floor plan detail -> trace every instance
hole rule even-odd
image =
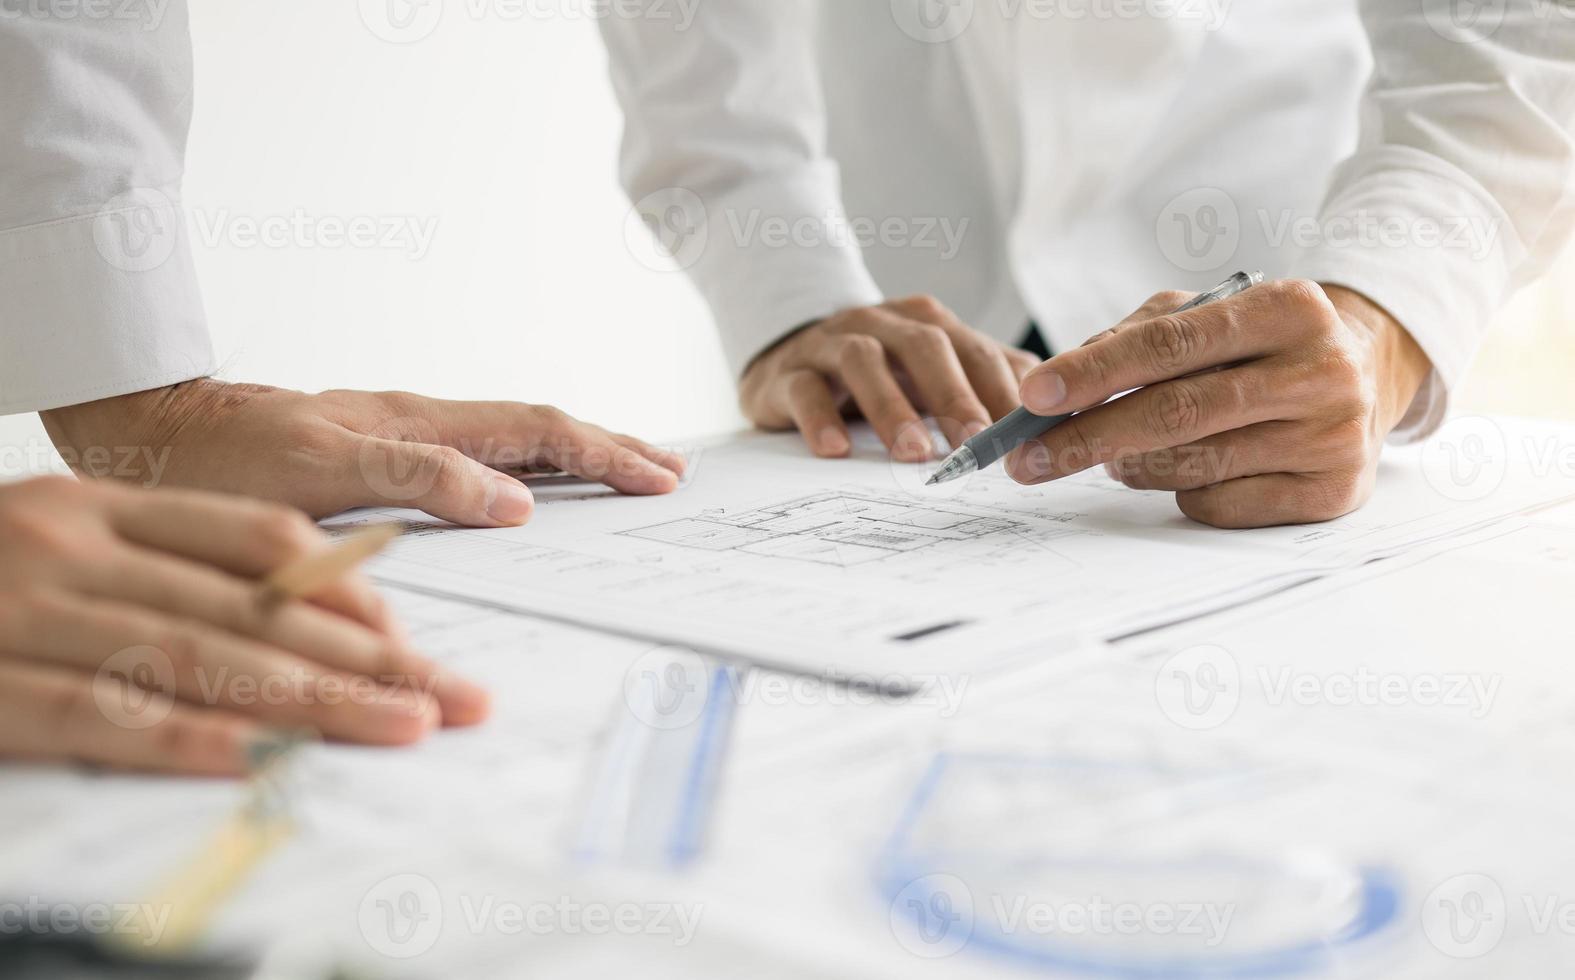
[[[847,567],[922,550],[938,543],[970,541],[1005,532],[1024,533],[1028,526],[1013,520],[970,513],[964,510],[869,494],[832,492],[813,495],[744,511],[703,511],[697,516],[621,532],[629,536],[709,551],[733,551]]]

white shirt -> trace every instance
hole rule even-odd
[[[0,0],[0,414],[45,409],[153,388],[213,373],[215,365],[179,201],[192,98],[191,58],[186,4],[55,3],[50,0]]]
[[[937,295],[969,323],[1007,343],[1019,340],[1031,315],[1058,350],[1078,345],[1165,288],[1209,288],[1239,268],[1355,288],[1389,310],[1416,338],[1436,367],[1396,436],[1418,437],[1435,427],[1494,310],[1556,255],[1575,221],[1575,4],[1558,0],[972,0],[703,0],[685,24],[664,1],[601,21],[627,122],[622,171],[631,197],[710,303],[735,371],[798,325],[843,309],[921,292]]]
[[[1475,23],[1449,20],[1457,0],[1371,0],[1363,10],[1379,67],[1374,90],[1358,105],[1369,62],[1353,7],[1328,0],[1169,0],[648,0],[612,4],[602,22],[629,122],[623,166],[634,197],[648,200],[657,228],[679,228],[680,254],[712,305],[736,369],[793,327],[839,309],[921,291],[939,295],[979,328],[1016,341],[1031,312],[1061,349],[1100,329],[1159,288],[1207,286],[1238,266],[1347,284],[1386,305],[1418,338],[1438,369],[1408,424],[1414,429],[1435,421],[1493,309],[1551,258],[1572,225],[1575,12],[1567,0],[1490,0]],[[40,410],[184,381],[216,370],[179,197],[193,89],[186,0],[144,4],[0,0],[0,413]],[[1333,231],[1401,220],[1400,244],[1336,244]],[[1427,225],[1493,231],[1465,249],[1420,243]],[[700,211],[706,235],[681,235]],[[1298,245],[1307,222],[1323,244]],[[852,214],[854,236],[839,232],[840,217]]]

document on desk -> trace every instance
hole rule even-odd
[[[273,783],[296,831],[219,907],[201,946],[210,953],[268,953],[270,962],[255,977],[514,977],[524,958],[587,957],[619,936],[532,935],[485,917],[497,906],[603,900],[585,882],[607,873],[579,859],[586,840],[605,847],[606,865],[642,860],[641,838],[657,836],[691,850],[702,843],[709,816],[694,785],[714,770],[729,735],[714,720],[732,699],[714,694],[700,698],[703,713],[664,715],[645,712],[638,681],[661,668],[639,644],[521,616],[392,590],[386,596],[421,651],[494,692],[494,714],[480,727],[447,730],[400,750],[329,743],[306,746]],[[34,909],[107,910],[109,926],[134,912],[162,933],[172,913],[150,897],[248,798],[246,785],[229,781],[130,775],[81,767],[32,766],[0,762],[0,912],[10,908],[10,932]],[[663,766],[652,750],[637,755],[638,766],[617,764],[626,731],[640,726],[656,746],[670,735],[706,736],[714,747],[694,765]],[[629,783],[616,806],[605,798],[610,773],[628,770]],[[670,827],[664,787],[683,799],[682,826]],[[624,835],[607,831],[615,820],[628,826]],[[531,975],[563,975],[544,966]]]
[[[1481,500],[1463,501],[1438,490],[1412,455],[1387,458],[1374,500],[1352,516],[1317,526],[1229,532],[1194,524],[1179,513],[1170,495],[1131,491],[1095,471],[1042,487],[1020,487],[996,468],[944,486],[924,487],[927,466],[890,463],[876,445],[861,440],[853,460],[814,460],[794,435],[753,434],[695,453],[687,485],[670,496],[631,499],[582,484],[539,488],[537,514],[526,528],[463,531],[431,523],[411,511],[359,512],[348,523],[399,517],[412,522],[410,532],[369,567],[385,583],[590,626],[660,645],[675,645],[774,666],[868,679],[922,678],[1019,656],[1047,654],[1195,617],[1380,557],[1394,555],[1486,525],[1575,488],[1564,482],[1509,480]]]

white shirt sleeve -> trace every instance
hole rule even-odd
[[[215,368],[179,194],[192,101],[191,56],[186,3],[107,5],[0,2],[0,231],[0,414],[48,409],[166,385],[214,373]]]
[[[668,251],[688,271],[715,314],[728,361],[739,375],[754,357],[796,327],[846,308],[880,303],[884,298],[864,264],[857,244],[846,230],[838,167],[827,154],[825,113],[813,53],[814,5],[800,0],[720,0],[693,5],[692,23],[654,15],[663,5],[652,6],[647,15],[602,18],[602,32],[610,54],[613,83],[626,117],[621,169],[625,188]]]
[[[1568,241],[1575,217],[1575,5],[1564,0],[1504,0],[1497,4],[1459,4],[1450,0],[1363,0],[1362,13],[1375,55],[1375,72],[1364,102],[1359,150],[1338,170],[1320,216],[1321,242],[1307,253],[1298,274],[1360,291],[1384,307],[1405,326],[1432,360],[1435,369],[1394,435],[1398,442],[1425,437],[1443,420],[1449,391],[1461,378],[1493,315],[1511,293],[1544,270]]]

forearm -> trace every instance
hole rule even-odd
[[[1505,0],[1501,14],[1486,6],[1472,25],[1455,24],[1445,3],[1404,4],[1371,0],[1362,6],[1377,66],[1363,110],[1365,124],[1357,153],[1337,172],[1318,223],[1327,233],[1297,268],[1299,274],[1360,292],[1382,306],[1409,330],[1435,369],[1401,428],[1405,437],[1423,436],[1441,420],[1447,390],[1458,382],[1494,314],[1511,292],[1544,270],[1575,230],[1575,5],[1539,0]]]
[[[844,233],[839,173],[826,151],[824,109],[811,43],[812,4],[774,0],[721,0],[699,6],[692,23],[684,27],[652,17],[607,18],[601,27],[610,55],[614,87],[627,118],[621,168],[624,185],[665,249],[692,278],[715,314],[729,361],[739,376],[754,358],[799,325],[849,308],[879,303],[882,298],[855,245]]]

